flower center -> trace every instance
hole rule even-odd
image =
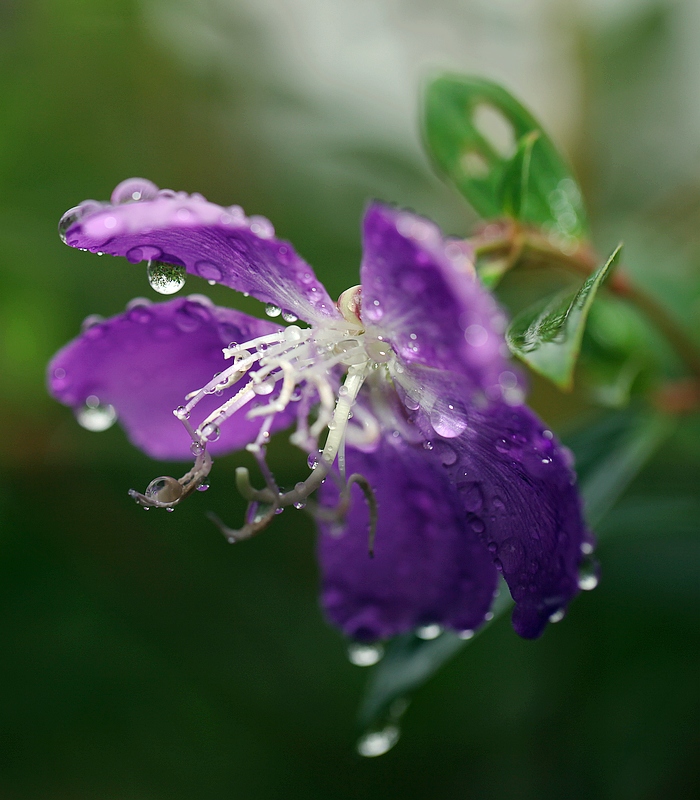
[[[371,411],[354,403],[367,376],[375,370],[388,367],[395,355],[390,345],[380,336],[367,334],[361,319],[361,288],[353,287],[342,294],[337,304],[343,318],[315,328],[303,329],[296,325],[241,343],[233,342],[223,349],[224,358],[232,363],[203,387],[185,397],[186,404],[174,410],[192,438],[191,451],[196,458],[193,470],[179,480],[162,477],[153,481],[143,495],[131,490],[130,495],[144,507],[164,507],[171,509],[203,482],[211,467],[211,460],[206,453],[207,445],[219,438],[222,425],[258,398],[269,398],[268,402],[256,405],[245,412],[246,418],[262,420],[258,437],[246,447],[256,458],[266,483],[265,490],[253,490],[244,467],[237,470],[237,486],[255,507],[243,529],[233,532],[235,539],[245,538],[266,526],[274,512],[288,505],[304,506],[309,495],[319,487],[337,460],[340,480],[347,486],[345,471],[345,442],[361,448],[371,447],[380,434],[379,426]],[[311,474],[291,491],[281,493],[265,461],[265,449],[275,417],[294,404],[297,425],[289,440],[310,454]],[[208,395],[221,395],[235,385],[238,389],[194,428],[189,420],[193,410]],[[319,450],[319,441],[326,430],[324,446]]]

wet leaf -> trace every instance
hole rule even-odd
[[[551,380],[562,389],[571,389],[574,368],[580,351],[583,334],[589,311],[598,290],[608,276],[618,260],[621,249],[621,244],[613,253],[605,264],[588,277],[576,292],[567,291],[541,301],[520,313],[511,323],[506,334],[506,340],[512,352],[528,364],[530,368]]]
[[[423,640],[411,633],[397,637],[388,644],[382,661],[373,669],[359,713],[359,722],[362,729],[371,728],[391,717],[396,723],[395,702],[406,698],[426,682],[448,661],[467,644],[475,639],[513,604],[506,586],[502,583],[501,590],[492,607],[493,618],[487,622],[469,639],[460,638],[455,632],[445,631],[435,638],[427,641]]]
[[[483,218],[493,218],[505,215],[547,228],[549,232],[566,240],[579,240],[588,234],[588,226],[580,189],[566,161],[535,118],[502,86],[480,78],[448,75],[437,78],[427,88],[424,104],[424,136],[426,147],[438,169],[452,182]]]

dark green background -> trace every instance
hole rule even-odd
[[[520,641],[504,618],[464,651],[415,697],[398,746],[382,759],[364,760],[354,754],[355,715],[367,673],[348,663],[342,638],[325,624],[318,606],[313,528],[307,516],[289,509],[264,536],[231,548],[203,515],[210,508],[235,525],[244,510],[232,483],[238,456],[217,461],[210,489],[170,515],[141,512],[125,494],[166,470],[131,449],[118,428],[90,435],[44,393],[44,364],[90,313],[117,314],[131,297],[150,293],[141,268],[67,249],[59,241],[55,226],[63,211],[86,197],[106,198],[119,180],[137,174],[269,217],[315,267],[333,295],[355,283],[360,254],[358,228],[363,206],[372,195],[432,214],[452,233],[468,234],[473,218],[457,197],[438,183],[417,149],[391,148],[372,115],[358,119],[352,139],[331,130],[325,150],[268,152],[265,134],[294,110],[313,136],[328,120],[293,72],[281,80],[269,67],[265,31],[233,3],[177,3],[230,37],[232,61],[198,60],[159,32],[153,4],[116,0],[3,1],[0,5],[0,396],[2,468],[0,495],[0,794],[3,799],[329,798],[692,798],[700,794],[698,717],[700,425],[687,418],[601,526],[603,579],[598,589],[577,599],[566,619],[537,642]],[[566,21],[584,107],[568,149],[592,203],[592,219],[602,249],[625,237],[627,263],[636,276],[697,333],[699,172],[690,63],[680,58],[689,3],[630,5],[626,17]],[[532,402],[564,434],[588,423],[595,411],[536,382]],[[293,483],[303,460],[280,441],[271,451],[281,484]],[[260,314],[256,306],[190,277],[187,288]],[[500,23],[483,29],[498,45],[514,36],[505,14]],[[513,307],[524,304],[529,290],[512,280],[502,290]],[[476,2],[455,13],[455,26],[479,11]],[[432,4],[404,4],[430,18]],[[405,117],[414,141],[419,85],[414,113]],[[551,19],[562,25],[560,8],[552,3]],[[488,76],[509,79],[507,66]],[[449,3],[434,6],[449,20]]]

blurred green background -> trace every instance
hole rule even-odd
[[[136,174],[265,216],[313,265],[333,296],[358,281],[359,223],[365,202],[376,196],[432,216],[450,233],[467,235],[476,219],[459,198],[434,177],[419,144],[419,88],[432,70],[448,68],[501,80],[538,114],[572,160],[587,194],[601,251],[625,239],[627,268],[697,334],[700,303],[700,7],[695,0],[431,0],[1,0],[0,7],[0,368],[3,479],[0,485],[0,798],[29,799],[304,798],[694,798],[700,794],[699,681],[700,623],[700,424],[686,417],[601,526],[602,585],[575,601],[565,621],[534,643],[520,640],[503,618],[447,666],[412,702],[398,747],[380,759],[355,756],[355,715],[367,673],[347,661],[343,639],[324,622],[318,607],[313,525],[305,515],[288,511],[266,535],[232,549],[203,515],[211,508],[234,525],[244,510],[232,484],[237,455],[217,461],[210,490],[170,515],[141,513],[125,494],[164,471],[129,446],[118,427],[91,435],[44,393],[44,364],[91,313],[116,314],[132,296],[151,294],[143,268],[65,248],[55,232],[62,211],[88,197],[106,199],[118,181]],[[560,433],[570,435],[600,412],[535,381],[532,403]],[[292,484],[302,459],[279,441],[271,454],[281,484]],[[243,299],[190,277],[186,289],[243,308]],[[504,285],[503,298],[514,306],[521,302],[518,282]]]

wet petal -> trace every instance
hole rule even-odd
[[[222,348],[233,341],[242,342],[280,329],[268,320],[259,320],[237,311],[214,306],[205,297],[193,296],[154,305],[145,300],[132,302],[125,313],[104,321],[86,322],[83,333],[55,355],[48,368],[49,389],[55,398],[80,413],[89,397],[93,406],[97,399],[102,406],[112,405],[131,442],[154,458],[190,460],[192,441],[181,422],[173,416],[173,410],[185,403],[185,395],[206,385],[217,374],[232,364],[223,357]],[[246,407],[236,414],[222,427],[220,438],[207,446],[212,454],[235,450],[252,441],[260,428],[261,419],[245,419]],[[196,425],[237,389],[236,383],[221,396],[207,395],[192,412],[192,422]],[[276,417],[275,430],[284,427],[292,422],[291,410]]]
[[[133,263],[155,261],[186,267],[187,272],[250,294],[265,303],[271,304],[308,322],[337,316],[337,310],[310,267],[294,250],[289,243],[275,238],[272,224],[263,217],[246,217],[240,207],[225,208],[209,202],[200,196],[160,190],[142,179],[131,179],[119,185],[113,194],[111,206],[89,201],[65,214],[59,226],[64,241],[71,246],[125,257]]]
[[[469,246],[463,241],[445,239],[435,224],[419,216],[375,203],[367,211],[364,222],[364,254],[361,272],[363,290],[362,299],[362,318],[367,324],[375,326],[390,342],[404,363],[454,370],[464,375],[472,388],[499,397],[498,375],[506,368],[507,351],[503,337],[505,321],[494,300],[476,279]]]
[[[429,439],[430,452],[444,464],[446,474],[458,493],[468,528],[481,539],[507,582],[516,604],[512,623],[519,634],[530,639],[540,636],[552,614],[560,615],[578,591],[578,572],[582,559],[582,546],[590,545],[592,538],[585,525],[569,451],[562,447],[533,412],[524,406],[510,406],[503,402],[493,402],[487,405],[460,406],[458,422],[434,424],[441,416],[421,409],[415,413],[415,420]],[[461,428],[458,436],[443,436],[438,429],[448,424],[448,432]],[[441,391],[449,392],[446,378]],[[435,379],[433,389],[439,386]]]
[[[348,474],[359,471],[369,482],[378,500],[378,519],[374,559],[368,556],[368,509],[361,491],[353,486],[352,503],[343,532],[334,534],[332,525],[322,523],[319,552],[323,575],[322,601],[328,617],[350,637],[366,641],[389,637],[423,625],[436,623],[459,630],[474,629],[482,623],[492,601],[497,578],[489,553],[475,533],[464,525],[464,514],[456,494],[447,481],[442,466],[433,462],[423,448],[405,444],[402,440],[386,438],[372,454],[348,449]],[[322,489],[322,500],[331,505],[337,493],[328,479]]]

